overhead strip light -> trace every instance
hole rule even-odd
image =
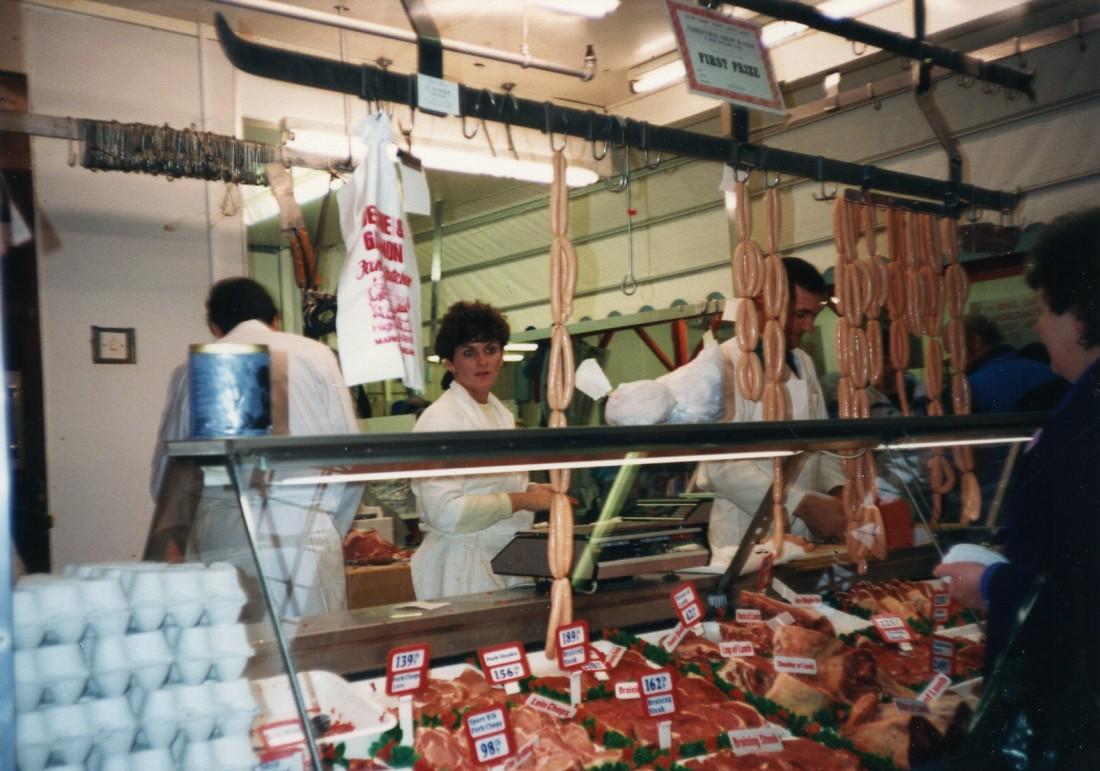
[[[623,458],[592,460],[570,460],[544,463],[522,464],[509,464],[463,468],[422,469],[303,476],[273,481],[273,486],[292,486],[343,483],[378,480],[508,473],[523,471],[609,467],[711,461],[764,459],[789,456],[797,453],[787,450],[743,452],[671,456],[637,457],[633,455]]]
[[[617,10],[620,4],[620,0],[533,0],[536,6],[563,13],[591,18],[600,18]]]
[[[647,93],[661,89],[677,83],[685,77],[686,69],[683,61],[677,60],[657,67],[634,80],[630,80],[630,88],[633,93]]]

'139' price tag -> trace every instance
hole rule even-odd
[[[500,685],[526,678],[530,673],[527,658],[520,642],[511,642],[478,650],[478,654],[485,677],[492,685]]]
[[[704,614],[701,600],[693,584],[685,583],[673,591],[670,595],[681,623],[686,627],[691,627],[702,620]]]
[[[589,626],[586,621],[578,621],[570,624],[559,626],[556,633],[558,665],[561,670],[569,671],[583,667],[588,661]]]
[[[478,764],[495,764],[508,758],[515,753],[513,736],[506,709],[502,706],[495,706],[490,708],[468,712],[464,716],[463,721],[470,749]]]
[[[388,652],[385,688],[387,695],[394,696],[411,694],[421,689],[426,683],[430,657],[430,646],[425,644],[393,648]]]

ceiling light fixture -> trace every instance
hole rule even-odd
[[[538,343],[509,342],[505,346],[505,351],[524,352],[534,352],[539,348]]]
[[[600,18],[614,12],[620,6],[620,0],[534,0],[534,5],[550,10],[573,15],[584,16],[590,18]]]
[[[686,71],[684,63],[678,59],[659,66],[636,79],[630,81],[630,88],[633,93],[647,93],[661,89],[677,83],[685,77]]]
[[[633,454],[626,457],[591,460],[565,460],[556,462],[511,464],[457,468],[398,470],[295,477],[271,482],[276,486],[310,485],[394,479],[509,473],[524,471],[628,466],[706,461],[761,459],[790,456],[796,453],[786,450],[698,454],[678,456],[637,456]]]

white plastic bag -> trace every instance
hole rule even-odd
[[[642,380],[621,385],[609,395],[604,417],[610,425],[646,425],[665,422],[674,406],[674,398],[665,385],[656,380]]]
[[[674,406],[667,418],[669,423],[689,423],[712,422],[719,420],[724,412],[722,393],[722,364],[721,353],[716,343],[707,346],[690,362],[658,378],[658,382],[663,383],[673,396]]]

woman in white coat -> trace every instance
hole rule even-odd
[[[520,579],[493,574],[489,561],[509,542],[517,531],[531,528],[535,512],[549,510],[552,495],[547,485],[529,484],[526,472],[437,477],[415,480],[412,486],[425,539],[412,558],[412,579],[417,599],[424,600],[497,590],[516,584]],[[504,350],[510,331],[505,318],[492,306],[479,302],[458,302],[451,306],[441,320],[434,350],[454,378],[447,391],[420,416],[414,430],[429,432],[514,429],[514,415],[490,392],[501,372]]]

